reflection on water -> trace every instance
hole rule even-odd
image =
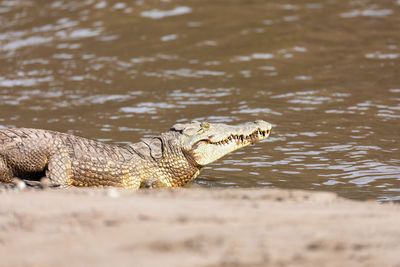
[[[185,1],[184,5],[171,1],[112,1],[106,0],[52,1],[11,0],[0,2],[0,127],[38,127],[67,132],[112,143],[124,144],[165,131],[176,122],[203,120],[235,124],[260,118],[271,122],[274,127],[270,138],[258,145],[235,152],[205,169],[196,182],[207,187],[275,187],[334,191],[343,196],[358,199],[400,200],[400,148],[398,134],[400,130],[400,77],[397,72],[400,56],[400,36],[398,32],[400,5],[397,1],[374,2],[366,1],[303,1],[289,2],[241,1],[223,5],[214,1]]]

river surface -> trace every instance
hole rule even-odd
[[[199,1],[148,0],[144,1],[72,0],[49,1],[9,0],[0,2],[0,127],[34,127],[66,132],[110,143],[124,144],[168,130],[174,123],[198,120],[235,124],[262,119],[272,123],[273,129],[269,139],[231,154],[207,167],[195,182],[204,187],[214,188],[237,187],[271,187],[331,191],[352,199],[400,200],[400,0],[267,1],[263,0]]]

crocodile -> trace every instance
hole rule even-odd
[[[53,187],[87,186],[102,187],[109,186],[120,187],[129,189],[175,187],[183,186],[198,176],[202,168],[227,154],[238,149],[265,139],[269,136],[271,129],[271,124],[261,120],[235,126],[219,123],[197,122],[175,124],[168,131],[157,136],[143,139],[139,142],[123,146],[108,144],[64,133],[49,130],[26,128],[8,128],[0,129],[0,183],[15,183],[16,178],[28,181],[40,181],[44,176]]]

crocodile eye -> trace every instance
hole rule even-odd
[[[202,122],[200,126],[203,128],[207,128],[206,129],[210,127],[210,124],[207,122],[203,122],[203,124]]]

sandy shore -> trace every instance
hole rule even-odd
[[[331,193],[316,193],[272,189],[268,190],[221,190],[187,189],[156,191],[141,190],[136,192],[111,189],[101,190],[90,190],[86,189],[68,190],[47,189],[43,190],[28,190],[17,192],[8,190],[0,192],[0,250],[1,266],[290,266],[400,266],[400,206],[396,204],[379,204],[372,202],[359,202],[342,199]]]

